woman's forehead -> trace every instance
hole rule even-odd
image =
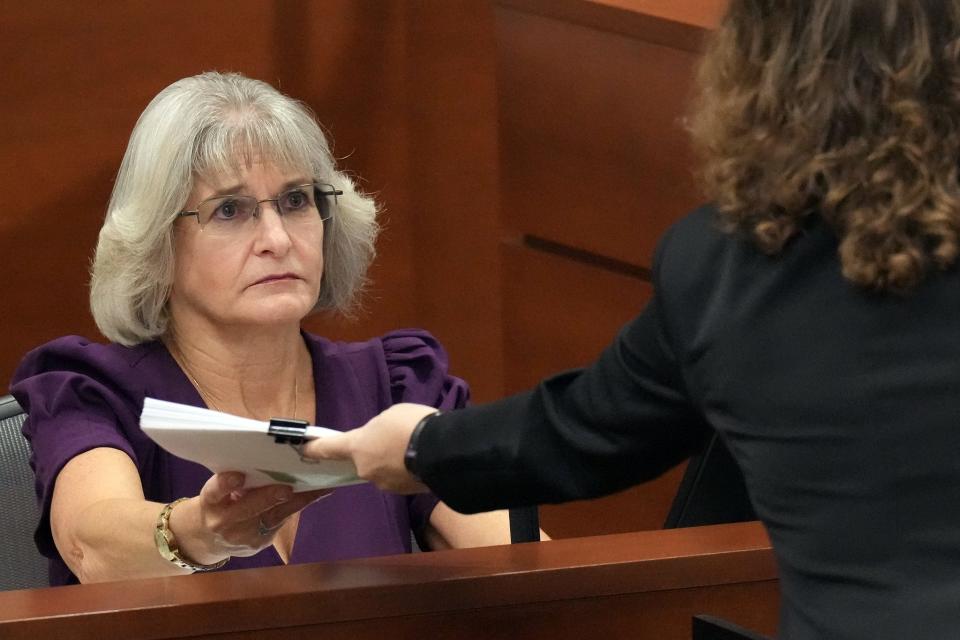
[[[231,180],[250,172],[256,165],[269,166],[285,172],[296,173],[309,173],[312,165],[311,158],[300,149],[282,144],[268,144],[262,140],[235,137],[224,144],[224,141],[201,146],[193,158],[194,176],[200,176],[209,181]]]
[[[271,159],[262,160],[258,157],[241,162],[231,166],[214,168],[195,173],[193,177],[193,190],[196,191],[200,188],[207,188],[217,190],[246,187],[252,178],[266,176],[272,180],[288,184],[308,182],[313,179],[310,169],[276,161]]]

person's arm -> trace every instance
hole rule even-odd
[[[507,544],[511,542],[508,510],[501,510],[469,515],[458,513],[440,501],[433,510],[423,534],[431,550],[478,547]]]
[[[437,550],[501,545],[511,543],[509,510],[500,510],[467,515],[456,512],[443,502],[439,502],[432,512],[424,534],[431,550]],[[547,541],[551,539],[541,528],[539,533],[541,541]]]
[[[153,533],[163,504],[145,500],[137,469],[126,454],[116,449],[99,447],[76,456],[65,465],[57,477],[51,505],[51,526],[55,545],[70,569],[83,583],[190,573],[160,556]],[[274,532],[260,535],[261,522],[270,529],[326,492],[292,493],[289,487],[277,485],[248,490],[242,489],[243,475],[236,473],[215,474],[202,488],[200,495],[181,502],[170,512],[169,527],[182,554],[195,564],[210,565],[230,556],[252,555],[272,543]]]
[[[653,478],[683,460],[702,443],[711,428],[689,397],[672,347],[663,330],[657,298],[624,329],[594,364],[583,370],[568,371],[543,381],[534,391],[431,418],[419,435],[413,472],[445,502],[458,511],[474,512],[526,504],[567,501],[604,495]]]
[[[662,327],[655,298],[638,318],[629,324],[591,367],[554,376],[533,390],[492,403],[449,412],[428,420],[416,439],[413,474],[403,465],[415,424],[436,410],[423,405],[401,404],[391,407],[360,428],[337,436],[315,440],[305,449],[308,457],[353,459],[360,476],[387,490],[410,494],[430,486],[450,507],[466,512],[592,497],[609,493],[655,477],[683,459],[700,444],[710,428],[686,397],[676,360]]]

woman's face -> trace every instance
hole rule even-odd
[[[260,215],[243,226],[242,232],[224,234],[214,228],[212,222],[202,229],[197,216],[181,217],[175,224],[175,275],[170,301],[170,313],[175,325],[195,327],[199,322],[215,330],[298,324],[315,307],[319,294],[323,265],[323,224],[318,213],[295,224],[292,217],[286,221],[277,214],[277,202],[260,202]],[[204,200],[223,195],[246,195],[261,200],[273,198],[295,186],[312,182],[312,175],[257,162],[247,166],[239,175],[215,175],[197,179],[184,210],[195,210]]]

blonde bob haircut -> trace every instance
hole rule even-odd
[[[261,81],[233,73],[209,72],[177,81],[160,92],[144,110],[134,128],[120,168],[92,262],[90,303],[98,328],[109,340],[128,346],[160,338],[168,331],[168,302],[174,271],[173,225],[191,193],[196,177],[236,173],[255,160],[309,173],[315,181],[330,184],[342,191],[326,224],[323,242],[324,268],[317,308],[349,313],[364,284],[378,230],[375,200],[360,193],[347,175],[337,169],[325,137],[309,108]]]

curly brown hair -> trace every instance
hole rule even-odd
[[[727,15],[709,43],[698,73],[698,96],[690,119],[693,139],[704,160],[701,176],[708,196],[716,202],[725,229],[745,232],[764,253],[778,254],[810,215],[819,215],[837,230],[843,274],[849,281],[877,290],[905,292],[934,270],[944,270],[955,262],[960,248],[960,185],[957,168],[960,157],[960,0],[731,0]]]

